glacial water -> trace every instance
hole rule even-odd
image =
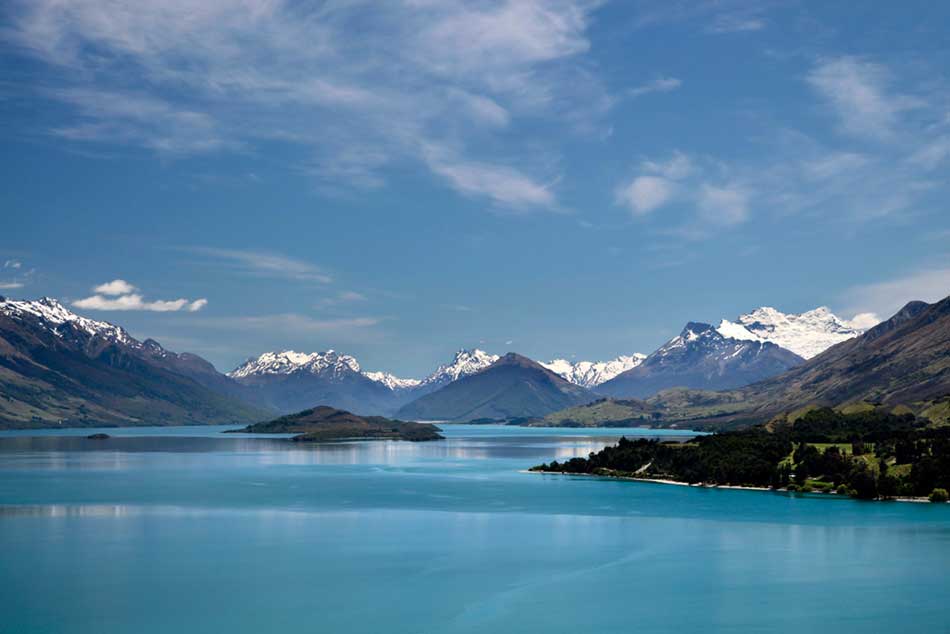
[[[532,464],[596,451],[622,434],[650,434],[641,430],[562,430],[446,425],[446,442],[360,442],[302,446],[282,438],[223,435],[220,428],[109,429],[110,440],[86,440],[91,430],[0,432],[0,633],[319,633],[744,632],[950,632],[950,505],[860,502],[834,497],[799,497],[751,491],[721,490],[524,473]]]

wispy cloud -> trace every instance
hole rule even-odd
[[[747,219],[749,212],[749,193],[740,186],[733,185],[717,186],[705,184],[700,188],[698,202],[703,218],[713,224],[730,226],[743,222]]]
[[[706,31],[716,34],[749,32],[763,30],[767,25],[766,20],[759,15],[741,12],[727,13],[716,16],[708,26]]]
[[[326,333],[339,333],[349,331],[361,331],[378,325],[382,320],[375,317],[353,317],[330,319],[320,319],[297,313],[281,313],[264,315],[218,318],[206,319],[196,323],[201,326],[237,330],[248,330],[287,333],[317,334]]]
[[[487,196],[495,202],[514,209],[527,209],[532,208],[550,210],[555,210],[555,198],[550,186],[535,181],[513,167],[461,160],[453,156],[444,149],[431,146],[426,150],[426,161],[433,172],[446,179],[448,183],[462,194]]]
[[[843,293],[842,302],[850,311],[860,313],[874,313],[887,318],[894,314],[908,302],[916,300],[930,302],[938,301],[950,295],[950,267],[937,267],[915,271],[893,279],[852,287]]]
[[[629,90],[626,93],[631,97],[637,97],[652,93],[661,93],[670,92],[678,89],[683,85],[680,79],[669,77],[658,78]]]
[[[893,92],[890,88],[893,78],[887,67],[853,57],[840,57],[822,61],[807,74],[807,82],[831,105],[839,120],[841,129],[849,134],[865,138],[888,139],[894,134],[900,112],[921,107],[922,101],[915,97]]]
[[[276,253],[259,251],[208,247],[183,247],[182,250],[223,262],[232,267],[238,273],[257,276],[282,278],[306,282],[314,282],[325,284],[333,281],[332,276],[313,264],[303,260]]]
[[[71,302],[75,307],[88,310],[117,311],[175,312],[184,310],[188,312],[196,312],[202,309],[208,304],[208,300],[203,298],[194,300],[181,298],[173,300],[145,300],[143,296],[136,292],[136,287],[120,278],[110,282],[98,285],[93,288],[94,295]]]
[[[363,302],[367,301],[367,297],[361,293],[350,290],[342,291],[330,297],[327,297],[317,302],[316,306],[320,308],[325,308]]]
[[[554,206],[550,172],[527,173],[520,155],[524,146],[494,135],[519,117],[529,117],[539,130],[534,143],[557,154],[556,136],[544,133],[543,125],[586,129],[606,113],[612,98],[581,58],[590,48],[587,32],[596,0],[505,0],[487,3],[418,0],[367,5],[357,2],[303,4],[282,0],[237,0],[115,1],[106,8],[94,2],[63,3],[57,0],[13,0],[5,36],[20,52],[47,63],[55,72],[51,84],[36,89],[71,108],[73,115],[47,132],[72,142],[141,147],[166,156],[233,150],[250,151],[260,142],[288,143],[303,148],[310,159],[298,167],[326,184],[377,187],[384,183],[386,166],[421,162],[463,195],[488,197],[498,206]],[[433,160],[425,155],[428,145],[452,143],[455,157]],[[361,37],[350,37],[354,23],[358,23]]]
[[[15,259],[6,259],[3,263],[0,269],[4,274],[13,276],[12,278],[4,279],[0,279],[0,290],[13,290],[23,288],[33,275],[35,271],[31,270],[24,271],[22,261]]]

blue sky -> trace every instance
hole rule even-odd
[[[486,1],[301,2],[229,0],[12,0],[2,8],[0,105],[2,109],[0,293],[15,297],[56,296],[85,314],[125,325],[133,334],[205,356],[223,370],[268,349],[337,350],[354,353],[365,368],[419,377],[463,345],[549,358],[601,359],[655,348],[690,320],[716,321],[765,304],[795,312],[826,304],[846,319],[866,312],[886,316],[910,299],[936,300],[950,292],[950,179],[950,56],[946,36],[950,4],[926,2],[894,3]]]

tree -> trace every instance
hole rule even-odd
[[[946,489],[940,488],[934,488],[929,497],[930,501],[934,503],[945,503],[950,501],[950,495]]]

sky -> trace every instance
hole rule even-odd
[[[0,294],[17,298],[56,297],[81,314],[123,325],[134,335],[207,357],[223,372],[267,350],[339,350],[354,354],[365,369],[422,377],[462,346],[548,358],[599,360],[655,349],[690,321],[717,322],[766,304],[793,313],[825,305],[847,320],[869,312],[885,318],[911,299],[935,300],[950,294],[950,46],[950,4],[929,2],[658,2],[563,0],[426,0],[293,2],[281,0],[11,0],[0,4]]]

